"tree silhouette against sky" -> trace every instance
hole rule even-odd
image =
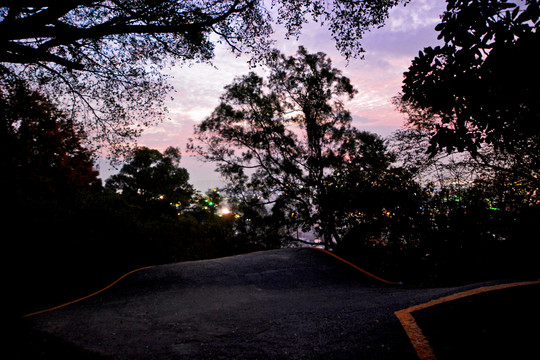
[[[540,84],[540,68],[537,61],[537,51],[540,46],[538,31],[540,24],[540,4],[536,1],[527,1],[523,8],[503,0],[486,1],[470,0],[465,2],[450,1],[440,23],[436,28],[445,45],[425,48],[413,61],[405,76],[401,101],[402,110],[408,114],[409,124],[429,133],[431,138],[429,150],[433,155],[440,151],[468,151],[486,165],[512,173],[531,183],[535,187],[540,186]],[[488,155],[480,149],[492,148]]]
[[[356,92],[347,77],[343,76],[324,53],[311,54],[301,46],[296,55],[289,57],[275,51],[268,65],[269,74],[267,80],[251,72],[227,86],[221,98],[222,102],[209,117],[195,128],[196,141],[192,141],[190,148],[206,159],[217,163],[217,168],[227,181],[229,193],[245,204],[256,198],[262,200],[253,204],[271,206],[273,215],[281,214],[281,223],[292,230],[314,231],[326,248],[334,247],[349,228],[361,221],[360,208],[371,206],[375,208],[382,204],[361,198],[379,186],[386,186],[393,156],[386,148],[384,141],[376,135],[360,131],[351,125],[351,116],[345,108],[345,101],[352,98]]]
[[[339,50],[346,57],[362,55],[362,34],[372,27],[381,26],[387,17],[389,9],[402,1],[362,1],[354,2],[339,0],[328,3],[322,0],[301,1],[291,0],[272,1],[269,10],[264,2],[257,0],[182,1],[178,0],[127,1],[123,0],[101,1],[76,0],[66,1],[2,0],[0,6],[0,74],[12,73],[24,78],[78,117],[93,136],[93,145],[107,144],[120,151],[128,140],[135,138],[147,126],[161,122],[166,116],[165,99],[172,89],[163,69],[178,63],[209,62],[213,57],[217,43],[224,43],[236,54],[249,53],[254,63],[262,60],[271,47],[272,23],[285,26],[287,38],[299,35],[305,22],[311,19],[322,22],[329,29]]]

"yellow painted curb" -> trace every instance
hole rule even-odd
[[[153,266],[144,267],[130,271],[119,278],[109,285],[102,289],[93,293],[83,297],[63,304],[50,308],[38,311],[24,315],[21,317],[26,318],[34,316],[55,310],[62,308],[89,298],[101,293],[110,288],[123,279],[128,276],[136,272],[147,269]]]
[[[367,271],[348,261],[342,258],[327,250],[318,248],[310,248],[313,249],[318,250],[323,252],[331,256],[352,267],[366,275],[370,277],[386,284],[393,285],[399,285],[399,283],[392,282],[379,277],[375,275],[370,273]]]
[[[22,317],[26,318],[42,314],[48,312],[56,310],[70,305],[84,300],[99,294],[110,288],[123,279],[128,276],[136,272],[147,269],[153,266],[148,266],[137,269],[131,271],[125,274],[109,285],[102,289],[86,296],[57,306],[23,315]],[[396,283],[391,282],[372,274],[328,251],[323,249],[315,248],[310,248],[313,249],[318,250],[330,255],[344,263],[369,276],[373,278],[386,284],[396,285]],[[208,261],[206,260],[200,260],[203,261]]]
[[[447,296],[429,301],[425,303],[412,306],[408,308],[395,312],[396,315],[407,334],[420,360],[435,360],[436,358],[434,352],[425,336],[411,314],[413,312],[441,304],[447,302],[483,293],[515,287],[540,284],[540,279],[537,280],[509,283],[489,286],[485,286],[457,293]]]

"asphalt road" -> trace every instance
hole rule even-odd
[[[46,340],[40,353],[42,358],[62,358],[58,353],[77,354],[74,358],[97,359],[300,359],[418,359],[418,355],[395,312],[419,304],[474,288],[480,285],[455,288],[416,289],[385,284],[322,252],[312,249],[302,248],[261,252],[221,259],[165,265],[145,269],[129,275],[107,290],[79,302],[27,318],[28,325]],[[444,317],[448,310],[448,303],[419,311],[415,314],[429,341],[437,346],[434,353],[438,356],[462,350],[460,358],[467,358],[467,350],[451,348],[445,342],[449,335],[440,332],[440,325],[459,316]],[[482,308],[484,303],[478,302],[462,314],[461,320],[444,327],[452,334]],[[527,288],[530,307],[540,301],[539,285]],[[511,289],[505,292],[509,302]]]

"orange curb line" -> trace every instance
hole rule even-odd
[[[409,339],[415,350],[419,359],[422,360],[436,360],[434,352],[419,326],[417,324],[410,312],[406,310],[403,310],[395,312],[396,317],[398,318],[402,326],[405,330],[409,338]]]
[[[342,258],[327,250],[313,247],[310,249],[313,249],[321,251],[329,255],[330,255],[344,263],[369,276],[377,280],[390,285],[399,285],[399,283],[392,282],[381,278],[373,274],[372,274],[365,270],[346,260]]]
[[[104,288],[86,296],[57,306],[42,310],[27,314],[22,316],[23,318],[27,318],[31,317],[56,310],[70,305],[87,299],[94,296],[99,294],[110,288],[123,279],[128,276],[136,272],[147,269],[154,266],[148,266],[144,267],[130,271],[119,278],[115,281]],[[318,250],[332,256],[337,259],[367,275],[375,279],[387,284],[395,285],[398,283],[394,283],[381,278],[368,272],[340,257],[326,250],[317,248],[310,248],[313,249]],[[199,260],[202,261],[208,261],[206,260]]]
[[[429,301],[425,303],[412,306],[394,313],[399,320],[402,326],[406,332],[412,344],[416,351],[417,355],[420,360],[436,360],[434,352],[425,336],[411,314],[413,312],[441,304],[447,302],[483,293],[515,287],[540,284],[540,279],[532,281],[527,281],[495,285],[489,286],[485,286],[457,293],[447,296]]]
[[[148,266],[144,267],[130,271],[119,278],[115,281],[104,288],[93,293],[83,297],[63,304],[50,308],[38,311],[24,315],[21,317],[26,318],[42,314],[48,312],[53,311],[84,300],[96,295],[110,288],[123,279],[129,275],[133,274],[133,273],[153,267],[154,266]]]

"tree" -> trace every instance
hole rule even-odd
[[[102,184],[97,177],[98,173],[94,168],[92,153],[81,145],[85,136],[84,132],[74,124],[73,120],[57,109],[47,98],[36,92],[31,90],[22,82],[16,82],[0,89],[0,117],[2,121],[0,131],[2,180],[1,187],[5,195],[4,199],[13,199],[17,202],[24,201],[33,202],[39,199],[66,201],[72,199],[77,193],[99,188]]]
[[[430,138],[427,132],[411,128],[399,130],[394,136],[393,144],[399,160],[422,186],[416,193],[424,195],[415,202],[413,198],[408,204],[415,204],[411,209],[407,227],[413,231],[407,235],[407,243],[415,245],[413,251],[400,261],[411,262],[409,266],[402,264],[394,269],[402,272],[404,268],[416,269],[410,275],[420,278],[431,273],[429,282],[448,283],[478,281],[521,273],[525,274],[539,271],[536,266],[538,262],[533,255],[538,253],[538,243],[535,238],[525,234],[534,232],[533,216],[539,212],[538,192],[516,172],[510,170],[520,165],[511,165],[519,158],[508,156],[494,150],[493,146],[482,146],[476,159],[467,152],[449,154],[442,152],[432,155],[426,153]],[[489,158],[489,167],[479,158]],[[356,251],[361,255],[367,252]]]
[[[301,1],[289,0],[272,1],[271,6],[278,12],[275,21],[271,17],[271,12],[261,0],[239,0],[185,1],[173,0],[129,1],[121,0],[21,1],[1,0],[0,8],[0,74],[16,74],[28,80],[43,93],[55,95],[55,101],[78,114],[88,130],[95,134],[94,143],[107,142],[122,149],[123,139],[135,136],[142,130],[138,127],[159,121],[165,117],[164,99],[170,89],[167,79],[161,70],[169,64],[177,62],[208,61],[213,57],[216,43],[225,42],[235,53],[250,52],[254,61],[260,60],[271,44],[272,22],[281,24],[287,29],[286,36],[298,36],[304,23],[310,18],[327,24],[341,52],[347,57],[359,55],[363,52],[361,42],[363,33],[373,26],[382,26],[390,8],[402,1],[355,1],[335,0],[330,4],[322,0]]]
[[[0,188],[3,212],[0,225],[6,236],[1,237],[6,268],[17,269],[7,279],[7,287],[13,295],[15,313],[27,304],[36,305],[36,301],[44,301],[50,296],[56,296],[66,288],[74,289],[85,280],[81,277],[75,278],[75,264],[82,264],[81,258],[89,256],[86,245],[94,243],[84,241],[87,233],[81,229],[96,228],[85,223],[85,212],[80,210],[85,202],[101,190],[101,182],[95,169],[91,151],[83,147],[84,132],[64,113],[52,104],[47,97],[30,89],[23,81],[17,81],[0,88]],[[61,284],[57,289],[54,284]]]
[[[227,87],[221,103],[208,118],[196,127],[196,138],[204,145],[198,145],[192,140],[190,147],[209,160],[217,162],[218,169],[230,185],[228,189],[232,196],[248,205],[252,199],[259,199],[267,206],[271,205],[274,216],[281,215],[281,223],[292,230],[315,231],[326,247],[330,247],[339,241],[347,227],[342,220],[345,215],[341,206],[348,194],[357,190],[358,184],[353,181],[354,176],[349,177],[350,183],[346,183],[339,178],[348,173],[372,174],[378,176],[388,168],[392,157],[385,149],[383,142],[375,135],[359,131],[351,126],[351,117],[344,107],[344,101],[353,97],[356,92],[348,78],[344,77],[338,69],[332,68],[331,60],[323,53],[310,54],[300,46],[296,56],[287,57],[275,51],[268,66],[270,72],[267,81],[253,73],[238,79]],[[335,192],[341,192],[338,199]]]
[[[400,106],[409,116],[409,124],[429,133],[431,137],[429,151],[434,154],[441,150],[454,151],[468,151],[486,165],[502,168],[517,174],[535,187],[539,187],[540,149],[540,93],[537,84],[540,80],[540,69],[536,63],[536,52],[540,43],[537,30],[540,25],[540,4],[536,1],[528,1],[523,9],[504,0],[469,0],[465,1],[448,1],[448,7],[436,29],[444,42],[443,46],[425,48],[413,61],[405,76]],[[491,162],[492,156],[487,156],[481,151],[481,147],[490,147],[498,156],[498,162]],[[501,157],[513,163],[501,166]]]
[[[166,203],[174,205],[177,208],[183,208],[189,205],[191,197],[193,194],[193,187],[188,183],[189,179],[189,175],[186,169],[179,167],[181,156],[180,152],[177,148],[169,147],[165,150],[163,154],[157,150],[144,147],[139,147],[134,150],[131,158],[129,162],[123,166],[119,173],[110,177],[106,183],[106,187],[120,192],[126,196],[134,198],[140,198],[144,201],[155,201],[160,200]]]

